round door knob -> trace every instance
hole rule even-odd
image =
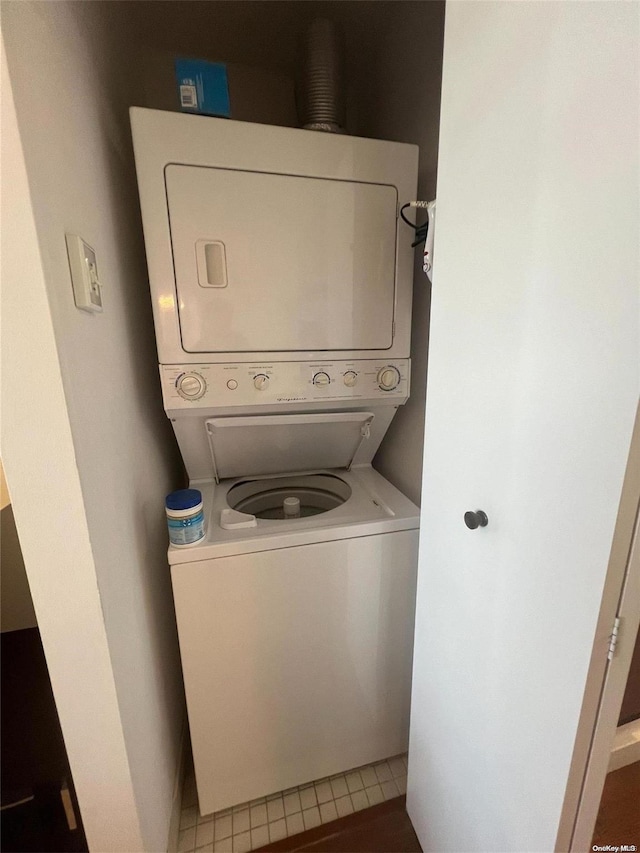
[[[399,370],[395,367],[391,366],[384,367],[378,373],[377,379],[379,387],[383,390],[388,391],[394,390],[398,385],[401,379]]]
[[[196,400],[203,396],[206,390],[206,384],[204,378],[199,374],[194,372],[181,375],[176,384],[177,391],[184,399],[191,400]]]
[[[318,387],[325,387],[329,385],[331,381],[330,376],[325,372],[319,372],[314,375],[313,380],[313,384]]]
[[[259,374],[254,377],[254,386],[258,391],[264,390],[268,387],[269,383],[269,377],[263,374]]]
[[[464,521],[467,527],[472,530],[478,527],[486,527],[488,524],[488,518],[485,512],[481,510],[474,511],[467,511],[464,515]]]

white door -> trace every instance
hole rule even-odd
[[[638,242],[638,3],[457,3],[447,4],[438,180],[438,208],[428,376],[424,473],[407,806],[424,851],[552,851],[555,846],[638,397],[639,295]],[[488,526],[468,530],[462,516],[480,509],[488,515]]]
[[[165,168],[165,174],[182,343],[187,352],[383,350],[392,346],[395,294],[397,189],[393,186],[287,175],[171,164]]]

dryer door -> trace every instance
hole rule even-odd
[[[196,353],[282,352],[387,349],[392,345],[394,316],[397,194],[395,186],[173,164],[166,167],[165,175],[182,342],[185,351]]]

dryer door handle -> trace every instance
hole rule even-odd
[[[207,240],[198,240],[195,245],[198,282],[201,287],[207,287],[224,288],[228,285],[225,244],[221,241]]]

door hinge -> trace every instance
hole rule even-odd
[[[608,651],[607,658],[610,662],[613,658],[617,645],[619,633],[620,621],[620,617],[617,616],[615,619],[610,637],[610,641]]]

